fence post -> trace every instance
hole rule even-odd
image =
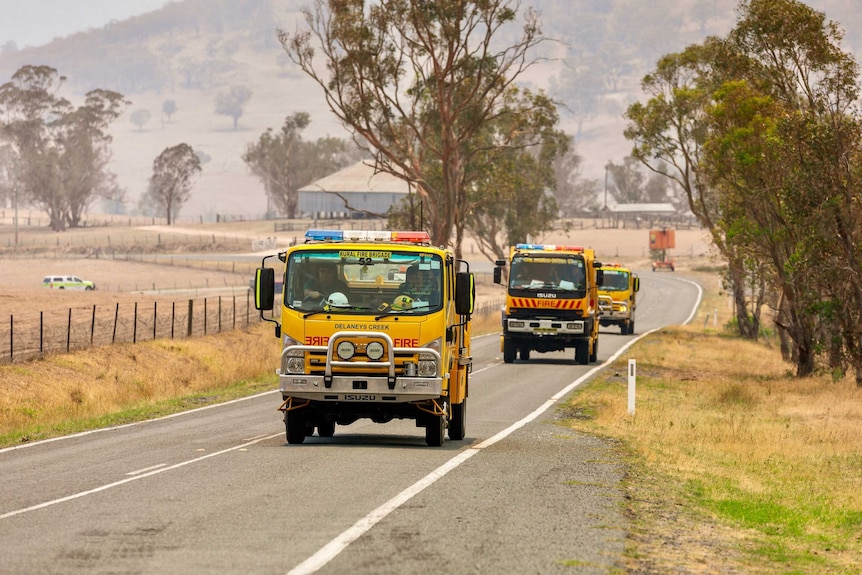
[[[115,343],[116,339],[116,334],[118,318],[119,302],[116,305],[115,309],[115,313],[113,329],[112,338],[112,343]]]
[[[132,343],[136,343],[137,321],[137,316],[138,302],[135,302],[134,307],[133,328],[133,338]]]
[[[67,324],[66,350],[67,354],[70,350],[71,325],[72,308],[69,309]]]
[[[39,349],[40,347],[40,355],[44,353],[44,330],[43,313],[44,312],[40,311],[40,331],[39,336],[40,344]]]
[[[157,335],[157,301],[154,301],[154,305],[153,326],[153,340],[155,340]]]
[[[188,310],[187,333],[187,337],[191,337],[193,328],[193,299],[189,299],[188,304]]]
[[[636,374],[636,360],[630,359],[628,363],[629,370],[628,371],[628,411],[629,415],[634,415],[635,411]]]
[[[96,306],[94,303],[93,308],[91,321],[91,325],[90,346],[94,345],[93,344],[94,338],[95,320],[96,310]]]

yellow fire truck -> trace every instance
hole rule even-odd
[[[502,320],[501,349],[505,363],[513,363],[519,354],[521,360],[529,360],[531,351],[542,353],[573,348],[575,363],[584,364],[597,361],[599,329],[598,304],[598,286],[602,280],[602,264],[596,261],[594,251],[583,247],[530,244],[518,244],[511,248],[509,260],[497,260],[494,272],[494,283],[502,284],[502,269],[509,264],[509,275],[506,300]]]
[[[640,286],[640,280],[636,273],[618,263],[603,264],[603,283],[599,290],[600,326],[619,325],[622,335],[633,334],[635,327],[636,295]]]
[[[364,417],[379,423],[408,418],[424,429],[427,445],[441,446],[446,432],[451,440],[462,440],[465,435],[468,376],[472,369],[470,345],[470,321],[475,299],[475,283],[467,262],[455,259],[450,251],[432,246],[427,232],[310,230],[303,243],[264,258],[255,275],[255,305],[264,320],[275,323],[275,335],[283,340],[279,375],[287,443],[300,444],[316,430],[319,437],[332,437],[337,425],[348,425]],[[273,310],[275,297],[275,270],[265,263],[274,256],[284,263],[280,321],[266,318],[263,311]]]

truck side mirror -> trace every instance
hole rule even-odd
[[[493,282],[496,284],[501,284],[502,282],[502,268],[500,267],[495,267],[493,271]]]
[[[596,271],[596,278],[597,286],[601,287],[602,286],[604,285],[604,281],[603,270],[599,269],[597,270]]]
[[[455,304],[456,313],[460,315],[471,315],[473,311],[475,299],[475,283],[473,274],[468,272],[458,272],[456,275]]]
[[[273,310],[273,305],[275,293],[274,288],[274,269],[263,267],[256,269],[254,286],[255,302],[255,309],[262,311]]]
[[[639,291],[640,283],[639,277],[634,277],[633,284],[633,289],[634,293]]]

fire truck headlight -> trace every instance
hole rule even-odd
[[[366,347],[366,353],[367,357],[373,361],[376,361],[381,359],[384,353],[384,348],[382,344],[378,341],[374,341],[369,343]]]
[[[423,377],[433,377],[437,375],[437,362],[430,360],[420,360],[418,366],[418,376]]]
[[[525,327],[525,322],[521,321],[510,321],[509,324],[510,328],[521,328]]]
[[[353,357],[355,353],[355,347],[353,343],[346,340],[342,340],[337,344],[336,352],[339,358],[346,361]]]
[[[627,305],[623,303],[621,304],[620,304],[619,308],[621,312],[626,312],[627,310]]]
[[[285,359],[282,371],[283,373],[294,374],[302,374],[304,371],[304,357],[286,356]]]
[[[579,328],[579,325],[575,323],[568,323],[566,327],[566,329],[570,330],[574,330]]]

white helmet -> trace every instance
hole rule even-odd
[[[327,308],[341,308],[349,306],[349,301],[347,297],[344,293],[340,292],[334,292],[325,300],[325,305]]]
[[[409,296],[405,294],[401,294],[396,297],[393,301],[392,306],[391,306],[393,310],[399,311],[411,309],[413,306],[413,299]]]

